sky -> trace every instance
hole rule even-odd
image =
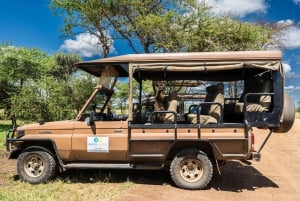
[[[50,0],[0,0],[1,4],[0,11],[0,22],[1,26],[0,33],[0,44],[6,44],[13,45],[18,47],[35,48],[39,49],[51,55],[59,51],[68,52],[74,52],[87,59],[96,57],[102,51],[94,47],[98,41],[92,36],[86,33],[79,34],[69,39],[62,34],[63,20],[61,16],[55,16],[49,7]],[[300,0],[206,0],[208,4],[214,7],[213,12],[216,14],[228,12],[235,17],[245,21],[253,21],[253,19],[260,19],[270,22],[288,24],[293,25],[283,33],[282,38],[286,49],[282,50],[283,56],[283,63],[286,74],[285,85],[286,90],[293,98],[296,102],[300,101],[300,14]],[[124,43],[115,40],[111,47],[111,52],[110,56],[114,56],[124,54],[131,53]]]

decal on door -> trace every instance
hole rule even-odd
[[[93,152],[108,153],[109,151],[109,138],[107,137],[87,137],[87,152]]]

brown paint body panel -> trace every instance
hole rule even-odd
[[[33,139],[49,139],[55,143],[60,159],[65,163],[80,161],[101,162],[125,162],[148,161],[162,161],[166,158],[174,143],[175,142],[180,143],[180,141],[197,143],[198,142],[204,142],[211,145],[217,159],[225,159],[224,154],[239,154],[248,155],[250,146],[247,138],[245,137],[244,128],[201,128],[199,137],[198,128],[176,128],[178,129],[170,128],[149,127],[145,128],[132,128],[130,142],[128,138],[128,121],[96,121],[94,126],[88,126],[86,122],[76,121],[61,121],[46,123],[42,125],[38,124],[32,124],[18,128],[25,131],[24,140]],[[88,152],[88,137],[95,138],[108,138],[108,150],[101,152]],[[177,137],[175,139],[175,132]]]

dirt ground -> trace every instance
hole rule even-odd
[[[296,119],[293,128],[287,133],[282,134],[274,133],[262,151],[262,157],[260,162],[253,161],[251,166],[237,161],[228,162],[221,170],[221,175],[214,174],[212,181],[206,190],[197,190],[193,191],[176,188],[172,183],[171,179],[161,174],[149,179],[142,184],[137,184],[132,188],[118,197],[116,200],[121,201],[139,201],[170,200],[174,201],[191,200],[203,201],[212,200],[216,201],[227,200],[233,201],[237,200],[250,201],[262,200],[267,201],[287,201],[300,200],[300,119]],[[256,144],[257,150],[262,141],[267,135],[267,131],[263,130],[255,130]],[[160,176],[165,177],[163,180]]]
[[[293,127],[288,133],[282,134],[274,133],[269,140],[262,152],[262,157],[260,162],[252,161],[251,165],[236,161],[228,162],[221,170],[221,175],[215,172],[212,180],[206,190],[183,190],[175,187],[168,173],[163,171],[140,171],[116,172],[112,171],[111,175],[115,174],[120,179],[110,180],[111,185],[124,183],[128,180],[128,176],[133,185],[129,188],[125,190],[116,197],[112,198],[116,201],[145,201],[168,200],[177,201],[190,200],[205,201],[209,200],[220,201],[236,200],[251,201],[261,200],[268,201],[272,200],[277,201],[287,201],[300,200],[300,119],[296,119]],[[0,168],[1,175],[12,174],[16,175],[16,161],[12,160],[8,161],[1,155],[0,163],[5,165],[6,168]],[[255,130],[256,144],[257,149],[263,140],[267,135],[267,130]],[[7,182],[0,178],[2,185]]]

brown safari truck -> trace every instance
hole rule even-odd
[[[178,187],[188,189],[203,189],[208,185],[212,178],[214,168],[219,171],[219,166],[229,160],[259,160],[261,156],[261,150],[273,132],[287,132],[293,124],[295,112],[293,100],[284,93],[284,73],[281,61],[281,53],[277,51],[242,51],[238,52],[167,53],[151,54],[136,54],[120,56],[78,63],[76,67],[100,78],[94,91],[81,110],[75,120],[51,122],[42,122],[14,128],[7,133],[6,144],[10,159],[17,159],[17,171],[20,179],[33,184],[48,182],[58,170],[62,171],[73,168],[86,169],[90,168],[137,169],[157,169],[168,168],[173,181]],[[123,97],[128,106],[126,114],[116,115],[114,110],[116,102],[114,90],[118,80],[128,82],[128,97]],[[254,135],[252,131],[254,127],[262,129],[268,129],[269,133],[260,147],[254,147]],[[147,89],[146,85],[152,85],[152,93]]]

